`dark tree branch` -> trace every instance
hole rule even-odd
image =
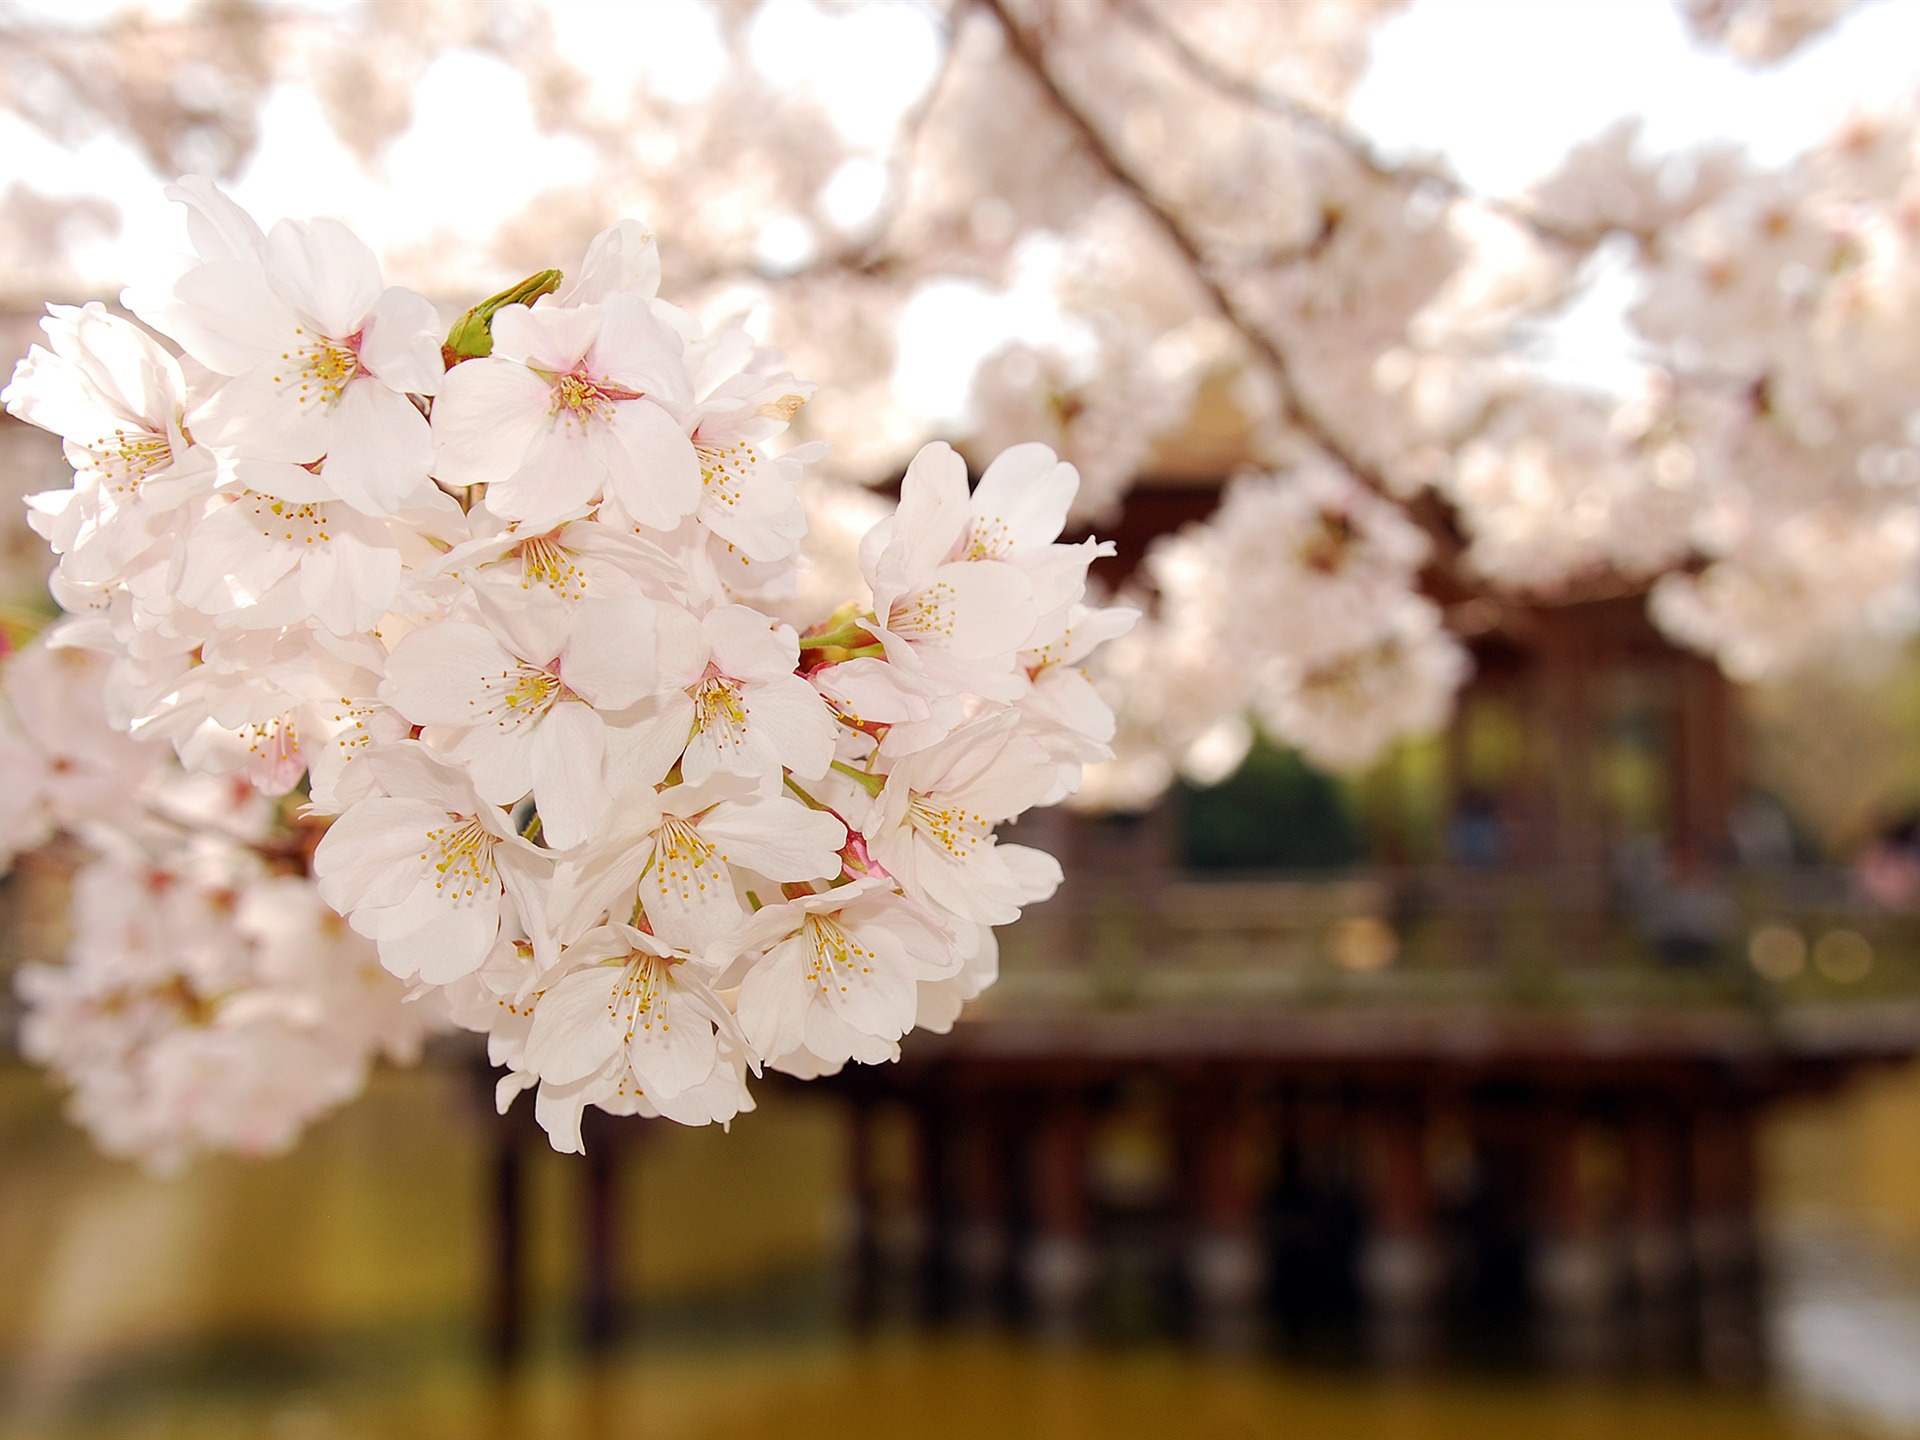
[[[1217,313],[1229,323],[1275,379],[1283,418],[1330,458],[1376,490],[1389,491],[1384,477],[1321,417],[1304,397],[1288,356],[1272,336],[1245,310],[1218,276],[1200,240],[1178,214],[1151,189],[1059,82],[1040,43],[1009,13],[1004,0],[974,0],[995,18],[1005,35],[1009,53],[1034,80],[1095,162],[1153,221],[1181,257]]]

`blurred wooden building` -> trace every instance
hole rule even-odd
[[[1736,700],[1717,668],[1660,637],[1636,594],[1547,606],[1442,595],[1478,666],[1449,733],[1345,790],[1361,839],[1344,854],[1277,846],[1320,867],[1239,869],[1206,827],[1236,809],[1252,855],[1303,818],[1284,790],[1186,794],[1141,817],[1103,820],[1054,811],[1023,824],[1020,836],[1060,854],[1069,880],[1060,895],[1003,935],[1002,981],[947,1035],[912,1035],[897,1066],[852,1069],[836,1081],[852,1112],[857,1306],[880,1312],[907,1294],[932,1314],[1018,1316],[1060,1330],[1152,1314],[1206,1339],[1244,1339],[1281,1327],[1306,1338],[1344,1314],[1389,1354],[1422,1354],[1448,1332],[1447,1317],[1517,1316],[1565,1356],[1603,1357],[1635,1334],[1662,1356],[1684,1351],[1729,1374],[1758,1364],[1755,1124],[1766,1106],[1920,1051],[1920,925],[1862,902],[1845,873],[1797,863],[1784,817],[1744,790]],[[1122,553],[1211,505],[1184,485],[1130,496]],[[1333,783],[1281,758],[1279,768],[1330,794]]]

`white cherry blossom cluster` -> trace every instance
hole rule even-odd
[[[1240,477],[1230,484],[1214,517],[1156,544],[1146,563],[1160,602],[1151,619],[1102,657],[1101,680],[1120,717],[1116,762],[1095,772],[1087,798],[1129,808],[1146,802],[1180,770],[1203,784],[1223,778],[1242,760],[1253,737],[1250,715],[1266,733],[1326,768],[1348,769],[1371,763],[1401,736],[1423,734],[1445,723],[1469,667],[1465,650],[1444,629],[1438,607],[1416,589],[1430,542],[1397,505],[1331,467],[1304,466],[1288,474]]]
[[[1061,872],[1048,855],[995,840],[996,825],[1076,791],[1084,765],[1107,758],[1115,722],[1080,667],[1136,613],[1086,603],[1087,567],[1107,546],[1060,543],[1077,473],[1038,443],[1006,450],[970,491],[966,464],[944,444],[926,446],[906,470],[898,504],[821,574],[809,574],[801,469],[818,447],[776,445],[812,390],[733,322],[711,330],[660,297],[654,239],[633,221],[603,232],[572,272],[544,271],[445,323],[425,298],[383,283],[372,251],[338,223],[282,221],[265,232],[207,181],[179,184],[194,252],[169,283],[126,297],[141,326],[98,305],[54,308],[4,397],[12,413],[63,437],[74,485],[33,499],[34,524],[57,551],[55,645],[105,657],[104,712],[114,745],[166,740],[189,773],[236,777],[330,822],[311,855],[314,889],[354,933],[331,933],[316,910],[298,952],[370,942],[383,970],[489,1037],[503,1105],[527,1088],[556,1147],[577,1150],[584,1106],[706,1124],[752,1108],[746,1078],[771,1066],[803,1077],[892,1058],[913,1027],[943,1028],[995,975],[993,930],[1054,890]],[[152,1031],[203,1032],[209,994],[280,995],[277,978],[231,979],[236,955],[271,970],[291,941],[243,933],[257,879],[199,875],[182,856],[146,852],[184,913],[29,984],[40,1052],[79,1080],[95,1042],[71,1038],[123,981],[158,997]],[[193,1136],[271,1145],[312,1111],[268,1101],[180,1121]],[[803,632],[779,617],[852,558],[860,587]],[[318,1107],[341,1098],[342,1076],[300,1059],[286,1085]],[[204,1046],[179,1065],[217,1112],[221,1054]],[[139,914],[153,886],[130,885],[103,924]],[[263,1090],[247,1077],[253,1054],[232,1057],[235,1095]],[[246,1014],[299,1010],[259,997]],[[233,894],[234,924],[206,921]]]
[[[110,1153],[170,1171],[204,1150],[259,1154],[285,1149],[308,1122],[360,1092],[375,1056],[408,1063],[439,1020],[436,1005],[404,1005],[405,986],[381,969],[374,946],[324,906],[311,879],[300,873],[297,839],[279,821],[279,806],[240,779],[185,773],[166,747],[131,739],[107,725],[101,700],[107,662],[88,651],[33,642],[0,658],[0,774],[17,812],[0,872],[22,852],[63,836],[44,868],[72,876],[65,963],[29,963],[18,974],[27,1009],[20,1036],[21,1050],[71,1086],[70,1113]]]

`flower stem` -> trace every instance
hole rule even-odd
[[[877,775],[858,769],[843,762],[836,760],[831,762],[831,768],[855,781],[865,788],[870,796],[877,796],[885,785],[885,777]]]

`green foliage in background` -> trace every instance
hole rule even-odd
[[[1178,792],[1181,854],[1187,867],[1199,870],[1321,870],[1356,864],[1369,854],[1366,836],[1340,784],[1306,764],[1297,753],[1260,739],[1233,777],[1205,789],[1183,782]]]

